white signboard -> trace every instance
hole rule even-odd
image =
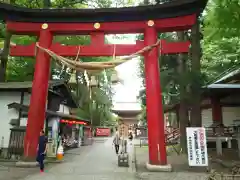
[[[190,127],[188,128],[186,128],[187,138],[188,157],[189,166],[208,166],[208,157],[207,150],[206,137],[206,133],[205,128],[199,127],[200,128]]]

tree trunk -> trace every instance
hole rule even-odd
[[[51,6],[51,0],[43,0],[43,7],[46,8],[50,8]],[[53,80],[53,72],[51,68],[51,70],[50,74],[51,72],[50,76],[50,80]],[[51,65],[52,63],[53,61],[51,61]],[[55,63],[56,62],[54,62],[54,63]],[[47,122],[47,119],[46,120]]]
[[[10,42],[12,34],[11,33],[7,31],[6,34],[6,36],[4,42],[4,46],[3,51],[1,57],[0,73],[0,82],[5,82],[6,80],[6,73],[8,58],[10,46]]]
[[[90,75],[89,78],[89,84],[90,82],[89,89],[89,100],[90,98],[89,105],[89,112],[90,116],[91,124],[93,124],[93,109],[92,111],[93,107],[92,94],[92,90],[91,81],[92,77]]]
[[[51,7],[51,1],[49,0],[43,0],[43,6],[44,8],[48,8]]]
[[[200,36],[200,31],[199,33],[200,28],[199,25],[199,21],[197,20],[195,25],[192,28],[192,36],[191,41],[192,39],[191,58],[191,69],[193,77],[191,85],[192,99],[192,103],[191,118],[191,126],[196,127],[200,127],[202,126],[201,107],[201,69],[200,71],[201,66],[200,62],[201,56]]]
[[[179,112],[180,130],[180,134],[181,134],[180,138],[180,142],[181,148],[183,153],[187,153],[187,147],[186,132],[186,128],[188,125],[189,120],[188,113],[188,109],[187,102],[186,98],[187,98],[186,84],[185,75],[187,70],[186,67],[186,60],[183,54],[179,54],[178,59],[178,70],[180,78],[180,101]],[[184,41],[184,32],[177,32],[178,38],[179,41]]]
[[[48,132],[49,133],[48,131],[49,129],[49,125],[48,127],[50,117],[48,116],[47,115],[45,122],[45,135],[48,136]],[[46,8],[50,8],[51,6],[51,0],[43,0],[43,7]],[[51,108],[50,107],[50,102],[52,99],[52,97],[50,96],[48,96],[48,100],[47,109]],[[53,80],[53,74],[51,70],[51,72],[50,79]],[[66,71],[65,72],[66,74]]]
[[[145,5],[149,5],[150,3],[150,1],[148,0],[144,0],[143,4]]]

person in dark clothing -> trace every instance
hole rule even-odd
[[[44,161],[47,150],[47,137],[45,137],[43,129],[40,133],[39,141],[38,146],[37,157],[36,159],[40,166],[40,172],[44,172]]]
[[[133,140],[133,136],[132,132],[129,132],[129,140],[132,141]]]

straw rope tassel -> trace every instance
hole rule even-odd
[[[158,65],[161,65],[161,61],[162,51],[162,41],[160,41],[158,50],[160,59],[160,64]]]
[[[112,58],[114,62],[116,59],[116,44],[114,44],[113,48],[114,46],[113,53],[113,57]]]
[[[81,46],[79,45],[76,58],[75,57],[75,62],[76,62],[79,56],[80,52]]]
[[[75,63],[75,67],[76,65],[76,63],[78,59],[80,52],[81,46],[79,44],[78,48],[77,55],[74,61]],[[76,78],[77,71],[74,69],[73,68],[72,75],[73,75],[74,73]]]
[[[85,69],[84,73],[84,77],[87,83],[88,89],[90,85],[90,83],[87,72]]]
[[[113,57],[112,58],[114,62],[116,59],[116,44],[114,44],[113,47]],[[103,74],[104,72],[104,80],[106,84],[108,83],[107,72],[106,74],[106,70],[105,68]],[[115,36],[116,36],[116,35],[115,34]]]
[[[106,74],[106,70],[105,68],[103,72],[104,76],[104,82],[107,83],[108,83],[107,72]]]

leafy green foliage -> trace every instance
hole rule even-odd
[[[240,24],[240,0],[213,0],[208,3],[206,12],[204,16],[204,23],[202,28],[204,37],[202,44],[203,49],[202,66],[202,71],[204,74],[205,82],[213,81],[224,73],[227,73],[230,69],[240,67],[239,60]]]
[[[220,76],[224,72],[234,67],[240,67],[240,61],[239,63],[240,53],[240,41],[239,37],[236,37],[232,38],[223,38],[217,41],[213,41],[205,42],[204,40],[203,45],[204,53],[202,59],[202,68],[203,74],[204,72],[206,76],[208,81],[210,81]]]
[[[112,99],[113,93],[111,89],[111,84],[105,82],[105,76],[106,76],[109,81],[112,73],[111,70],[106,71],[106,75],[104,73],[100,73],[96,75],[98,80],[98,86],[89,91],[86,85],[86,80],[84,77],[83,73],[77,73],[76,77],[77,85],[71,88],[73,92],[77,97],[80,107],[77,112],[80,117],[92,120],[93,125],[98,125],[111,124],[115,119],[111,112],[112,104]],[[122,3],[132,3],[132,0],[118,2],[118,4],[113,4],[112,0],[95,0],[91,2],[86,0],[57,0],[53,1],[47,0],[10,0],[9,3],[20,6],[30,8],[86,8],[90,6],[97,7],[97,8],[102,7],[118,6]],[[7,76],[7,81],[29,81],[33,80],[35,60],[35,58],[17,57],[8,57]],[[68,45],[77,45],[81,48],[82,45],[88,45],[90,42],[90,36],[76,36],[55,36],[53,41],[61,44]],[[72,70],[68,68],[64,68],[55,63],[55,61],[52,61],[51,72],[51,79],[61,79],[67,81],[71,78]],[[37,41],[37,37],[25,36],[12,36],[11,41],[16,44],[21,45],[28,45],[32,43]],[[80,58],[82,62],[101,61],[107,61],[111,59],[107,57],[81,57],[81,53]],[[0,23],[0,47],[3,47],[6,32],[4,23]]]
[[[222,38],[223,37],[227,38],[238,37],[239,35],[240,21],[240,1],[238,0],[210,0],[208,4],[204,18],[204,34],[206,39],[213,39],[218,40]]]

